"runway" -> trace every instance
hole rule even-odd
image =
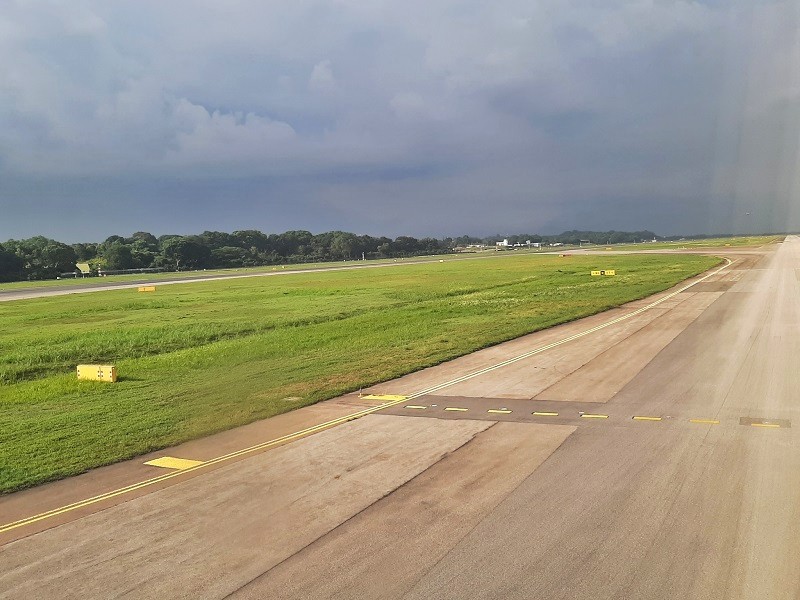
[[[800,238],[793,236],[761,251],[724,251],[732,263],[714,274],[618,309],[531,335],[366,390],[363,398],[351,396],[294,412],[285,431],[336,423],[205,469],[198,467],[222,453],[253,446],[266,424],[240,432],[162,452],[98,473],[0,498],[0,598],[467,598],[607,599],[649,598],[800,598],[800,436]],[[115,496],[86,509],[28,523],[23,519],[138,480],[155,467],[141,465],[157,455],[197,460],[198,469],[137,494]],[[3,531],[12,520],[24,525]]]

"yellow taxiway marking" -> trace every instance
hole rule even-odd
[[[408,397],[403,395],[383,394],[369,394],[360,397],[368,400],[376,400],[393,401],[397,400],[399,401],[408,399]]]
[[[536,411],[532,413],[532,415],[537,416],[557,416],[560,414],[557,412],[537,411]]]
[[[755,427],[772,428],[779,428],[782,426],[778,424],[768,423],[751,423],[751,426]]]
[[[407,405],[403,408],[409,409],[413,409],[422,410],[427,408],[427,406],[417,405]]]
[[[512,413],[512,411],[507,409],[491,409],[487,410],[487,413],[500,414],[508,414]]]
[[[719,420],[709,419],[690,419],[689,421],[692,423],[716,425],[720,423]]]
[[[633,416],[632,418],[633,420],[644,421],[661,421],[663,417],[647,416]]]
[[[469,410],[467,408],[455,407],[447,407],[443,410],[448,411],[452,411],[465,412]]]
[[[599,414],[591,414],[586,413],[579,415],[582,417],[580,418],[599,419],[607,419],[609,415]]]
[[[160,476],[145,480],[16,521],[0,525],[0,533],[2,533],[123,495],[201,469],[235,458],[298,439],[355,419],[440,390],[507,366],[591,334],[636,316],[659,305],[730,267],[734,262],[725,257],[727,264],[687,285],[641,308],[596,326],[490,366],[403,397],[398,396],[381,404],[289,434],[211,459],[201,464],[181,470],[176,470]],[[581,415],[587,418],[607,418],[606,414],[601,416]],[[385,399],[380,395],[370,395],[378,399]],[[326,270],[339,270],[339,268],[332,268]],[[161,281],[161,285],[170,283]],[[306,273],[312,271],[300,271]],[[233,276],[239,278],[245,276]]]
[[[141,481],[25,518],[12,522],[0,525],[0,534],[95,504],[118,497],[131,492],[155,485],[186,474],[285,443],[313,434],[395,405],[400,403],[404,400],[395,400],[377,406],[371,407],[276,438],[211,459],[195,466],[180,470],[175,470],[156,477]]]
[[[144,463],[144,464],[158,467],[182,470],[200,465],[204,461],[191,460],[165,456]]]
[[[733,261],[725,257],[727,264],[691,283],[645,306],[626,314],[591,328],[556,341],[490,366],[433,386],[410,395],[409,399],[431,394],[440,390],[507,366],[591,334],[629,319],[645,312],[669,300],[711,277],[717,275],[732,265]]]

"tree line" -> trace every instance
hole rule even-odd
[[[206,231],[198,235],[164,235],[157,237],[147,232],[137,232],[128,237],[113,235],[102,242],[68,244],[41,236],[20,240],[9,240],[0,245],[0,281],[34,280],[55,278],[76,271],[78,263],[87,263],[95,274],[140,269],[185,270],[216,268],[235,268],[294,263],[405,257],[450,253],[460,248],[477,245],[494,246],[495,242],[508,239],[509,244],[577,244],[585,242],[600,244],[633,242],[657,238],[652,232],[600,232],[572,231],[553,236],[526,235],[478,237],[466,236],[438,239],[401,236],[394,239],[334,231],[314,235],[307,231],[289,231],[278,234],[267,234],[254,230],[229,232]]]

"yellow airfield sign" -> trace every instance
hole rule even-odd
[[[83,380],[90,380],[112,382],[112,383],[117,381],[117,373],[116,366],[112,365],[82,364],[84,365],[77,365],[77,378]]]
[[[595,270],[591,271],[591,276],[612,276],[616,275],[616,274],[615,270]]]

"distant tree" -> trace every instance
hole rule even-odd
[[[243,231],[234,231],[232,235],[236,243],[230,244],[246,248],[253,248],[259,251],[264,251],[270,249],[270,237],[259,231],[253,230],[245,230]]]
[[[359,240],[355,234],[338,231],[332,233],[330,248],[331,258],[348,260],[353,258],[356,250],[359,245]]]
[[[77,257],[75,251],[72,247],[60,242],[40,236],[22,240],[10,240],[4,244],[6,250],[14,253],[23,262],[23,276],[28,279],[40,279],[53,278],[61,273],[75,270]]]
[[[104,244],[102,256],[105,260],[106,270],[122,270],[134,268],[135,263],[132,252],[130,247],[119,241],[115,241],[108,245]]]
[[[96,257],[97,253],[98,244],[94,243],[77,243],[71,245],[76,254],[77,261],[82,262],[86,262]]]
[[[7,250],[0,244],[0,281],[12,281],[22,279],[24,271],[24,265],[22,259],[11,251]]]
[[[116,242],[122,243],[126,243],[126,241],[124,237],[117,235],[111,235],[102,242],[103,245],[107,246],[112,244]]]
[[[190,237],[177,237],[170,239],[162,245],[162,256],[170,263],[174,264],[176,269],[189,269],[204,268],[208,266],[211,260],[211,251],[205,246]]]
[[[211,251],[211,266],[223,268],[238,267],[245,266],[249,253],[243,248],[232,246],[224,246],[220,248],[213,248]]]
[[[138,241],[143,245],[153,251],[157,251],[159,246],[159,242],[157,238],[149,232],[134,232],[131,237],[126,242],[131,245]]]

